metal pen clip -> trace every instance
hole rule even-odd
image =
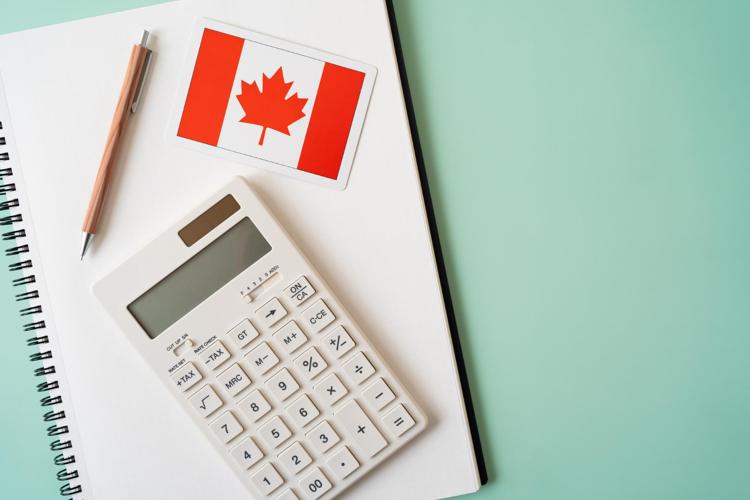
[[[150,33],[146,30],[144,30],[139,45],[147,50],[141,73],[130,108],[130,113],[136,113],[142,94],[149,69],[152,55],[152,50],[147,48],[147,43]]]

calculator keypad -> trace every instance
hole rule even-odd
[[[379,369],[380,363],[344,318],[337,317],[335,302],[315,289],[310,279],[301,275],[256,309],[252,318],[245,318],[198,353],[198,362],[188,362],[171,376],[178,390],[185,393],[188,400],[232,458],[260,494],[282,500],[300,498],[317,499],[333,490],[338,482],[348,483],[383,451],[397,445],[417,423],[405,400],[387,371]]]

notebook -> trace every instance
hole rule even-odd
[[[0,420],[3,432],[0,436],[0,465],[4,493],[17,498],[53,498],[56,494],[72,498],[83,498],[85,471],[63,363],[58,343],[58,333],[53,320],[32,225],[28,217],[29,204],[25,192],[18,154],[4,94],[0,83],[0,239],[3,245],[4,267],[2,275],[3,307],[3,330],[5,334],[0,362],[0,375],[3,381],[3,409]]]
[[[191,0],[164,4],[0,37],[0,68],[29,204],[22,215],[33,219],[38,246],[38,262],[44,273],[62,360],[64,359],[89,479],[89,497],[113,499],[163,499],[246,498],[246,492],[91,296],[90,286],[234,175],[244,175],[301,247],[427,413],[431,426],[417,439],[345,493],[350,498],[439,498],[476,491],[486,478],[445,279],[423,169],[414,146],[408,108],[404,98],[397,40],[386,3],[378,0],[313,2],[294,0],[268,2]],[[167,139],[167,129],[195,23],[204,16],[372,64],[379,71],[346,190],[329,190],[182,148]],[[81,222],[131,45],[145,28],[153,33],[154,60],[138,113],[133,116],[96,242],[84,264],[78,261]]]

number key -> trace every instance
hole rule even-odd
[[[259,429],[259,433],[266,443],[271,448],[275,448],[279,446],[291,436],[291,432],[281,419],[280,417],[275,416]]]
[[[266,414],[271,410],[271,406],[258,390],[254,390],[244,399],[238,405],[241,411],[249,418],[251,422],[255,422]]]
[[[332,427],[327,421],[323,421],[306,435],[313,446],[319,453],[324,453],[337,444],[341,440]]]
[[[265,384],[278,400],[284,401],[297,391],[299,389],[299,385],[289,371],[285,368],[284,368],[270,378]]]
[[[243,432],[244,429],[231,412],[232,411],[228,411],[223,414],[210,425],[211,428],[217,436],[225,443],[230,441]]]
[[[295,475],[305,468],[308,465],[313,462],[311,458],[304,448],[299,442],[295,442],[281,453],[278,456],[279,460],[290,474]]]
[[[283,484],[284,480],[279,474],[271,463],[268,463],[252,476],[252,480],[258,490],[264,495],[270,494]]]
[[[251,438],[247,438],[231,451],[231,453],[243,468],[248,469],[258,462],[263,456],[262,452]]]
[[[315,468],[306,476],[300,481],[300,487],[304,493],[309,499],[313,500],[318,498],[327,492],[332,486],[331,484],[323,473],[319,468]]]
[[[303,395],[296,400],[287,408],[287,412],[290,416],[297,424],[298,426],[303,427],[308,424],[319,415],[319,411],[307,395]]]

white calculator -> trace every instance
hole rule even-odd
[[[428,420],[312,266],[242,179],[238,177],[94,286],[94,294],[227,463],[256,498],[299,499],[333,498],[421,432]]]

